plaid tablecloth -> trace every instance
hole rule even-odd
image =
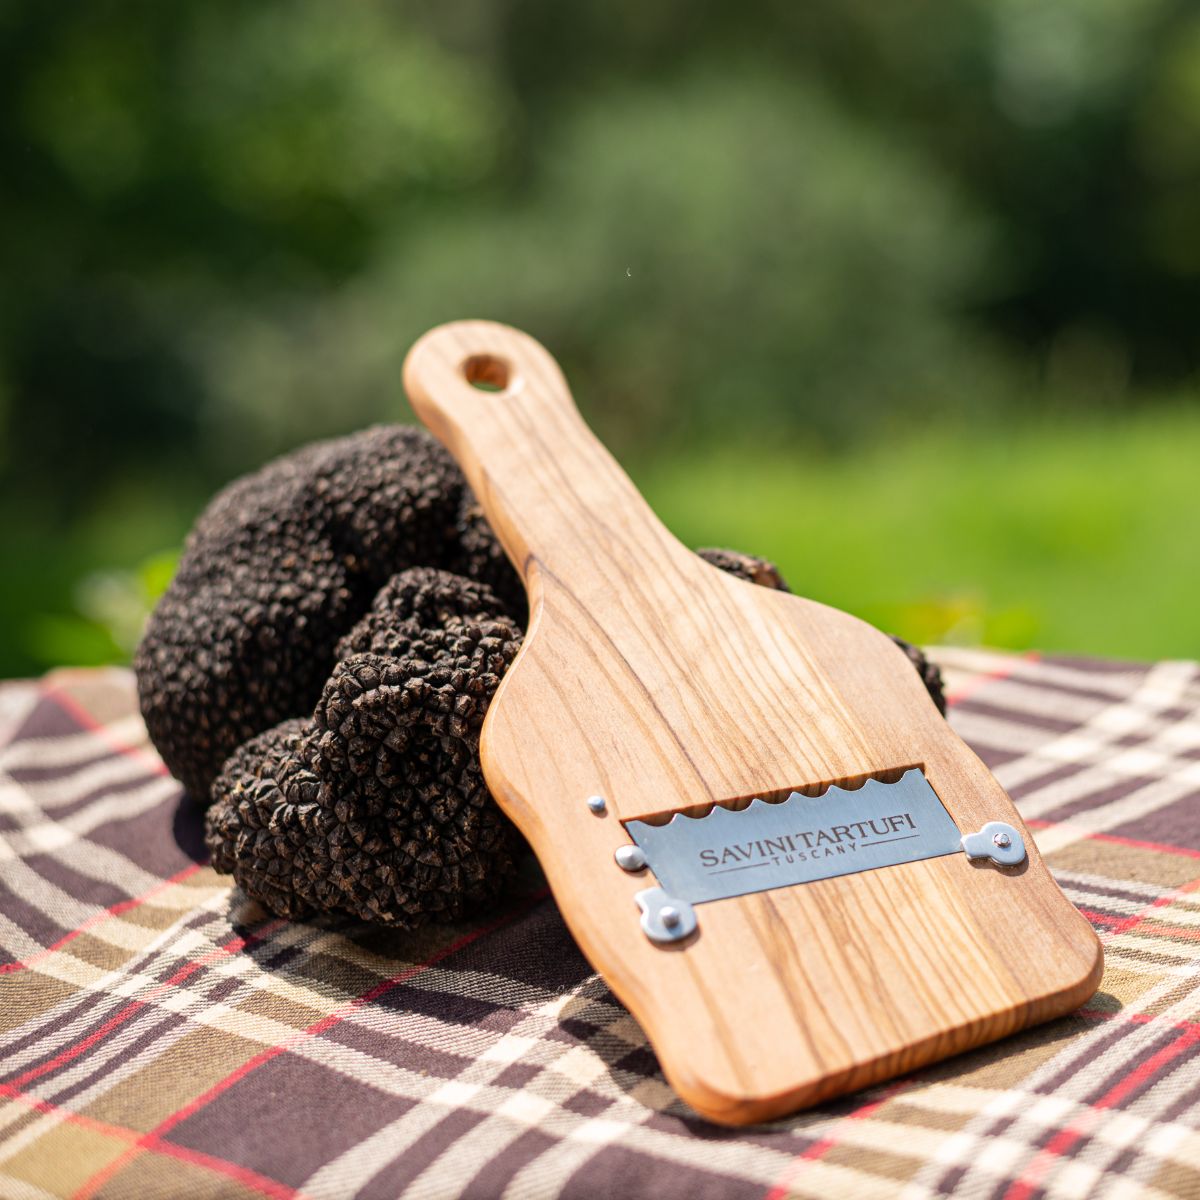
[[[773,1125],[732,1132],[700,1121],[672,1096],[639,1029],[577,952],[533,865],[506,906],[478,922],[405,936],[341,922],[290,923],[272,918],[204,866],[199,817],[148,747],[125,671],[72,672],[0,691],[0,1197],[447,1197],[820,1197],[1200,1197],[1200,667],[1177,661],[1145,666],[946,653],[954,723],[1009,788],[1062,886],[1095,925],[1107,949],[1102,991],[1079,1014]]]

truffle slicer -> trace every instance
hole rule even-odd
[[[414,409],[458,460],[529,594],[528,637],[487,713],[480,750],[488,787],[537,852],[563,916],[587,957],[643,1026],[674,1089],[703,1116],[733,1125],[773,1118],[992,1040],[1074,1009],[1095,992],[1103,965],[1098,939],[1053,881],[1005,791],[941,717],[907,658],[885,635],[847,613],[733,578],[692,554],[668,532],[578,414],[559,366],[538,341],[500,324],[467,320],[431,330],[409,352],[403,378]]]

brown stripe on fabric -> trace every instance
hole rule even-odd
[[[1098,786],[1055,807],[1039,812],[1037,820],[1052,823],[1066,822],[1083,813],[1123,799],[1142,788],[1151,788],[1160,781],[1157,777],[1149,775],[1123,775],[1093,767],[1092,771],[1098,776]],[[1078,774],[1083,768],[1075,767],[1062,771],[1051,772],[1047,775],[1058,775],[1059,779],[1039,778],[1014,789],[1013,797],[1020,805],[1020,800],[1055,783]]]
[[[58,1196],[69,1197],[95,1173],[114,1161],[127,1149],[127,1143],[119,1138],[91,1128],[87,1128],[67,1122],[57,1124],[4,1162],[2,1168],[5,1173],[33,1184]]]
[[[624,1196],[637,1195],[659,1197],[676,1195],[693,1200],[762,1200],[766,1189],[757,1181],[705,1169],[703,1155],[698,1154],[692,1165],[635,1151],[618,1145],[610,1144],[603,1147],[568,1180],[559,1195],[559,1200],[596,1200],[600,1197],[620,1197],[622,1186],[629,1188]]]
[[[412,932],[367,926],[348,920],[331,922],[320,927],[321,933],[336,935],[310,950],[303,963],[294,964],[289,971],[307,988],[338,1003],[348,1000],[413,967],[439,958],[452,946],[473,934],[489,921],[505,919],[519,925],[525,918],[520,912],[521,899],[513,897],[472,921],[430,925]],[[460,968],[472,944],[455,951],[452,964],[441,960],[439,970]],[[395,995],[411,985],[406,981],[379,998],[375,1004],[398,1004]],[[489,943],[497,934],[492,932],[484,940]]]
[[[55,739],[86,732],[86,728],[65,709],[41,692],[32,709],[28,712],[9,741],[8,745],[41,739]],[[111,753],[113,749],[97,738],[97,749]]]
[[[27,901],[24,897],[5,883],[0,875],[0,911],[8,921],[18,928],[41,950],[58,941],[67,933],[71,931],[74,921],[46,911],[40,906]],[[29,952],[21,953],[19,946],[6,944],[0,950],[0,961],[7,963],[21,962],[30,957]],[[0,984],[6,978],[0,974]]]
[[[1131,1178],[1134,1170],[1138,1168],[1138,1174],[1144,1177],[1148,1163],[1157,1161],[1157,1156],[1150,1153],[1144,1148],[1136,1145],[1124,1147],[1115,1153],[1108,1154],[1104,1165],[1106,1171],[1117,1177]],[[1080,1141],[1085,1155],[1087,1148],[1086,1142]],[[1102,1135],[1103,1129],[1097,1131],[1097,1135]],[[1096,1138],[1087,1139],[1087,1142],[1100,1139]],[[1199,1191],[1193,1195],[1200,1195]]]
[[[1106,962],[1105,972],[1100,989],[1080,1011],[1081,1015],[1093,1020],[1101,1020],[1110,1017],[1128,1018],[1141,1010],[1141,999],[1161,986],[1163,977],[1160,971],[1147,972],[1141,962],[1136,969],[1129,969],[1119,960]]]
[[[163,1135],[172,1143],[233,1159],[255,1171],[297,1188],[321,1166],[363,1141],[413,1107],[414,1100],[387,1094],[306,1058],[285,1052],[256,1068]],[[262,1113],[270,1113],[269,1136],[264,1136]]]
[[[1173,1061],[1165,1062],[1162,1069],[1132,1085],[1127,1093],[1120,1093],[1118,1086],[1139,1077],[1139,1068],[1152,1064],[1158,1055],[1185,1035],[1185,1031],[1169,1025],[1138,1025],[1111,1021],[1111,1036],[1102,1036],[1110,1031],[1105,1029],[1095,1043],[1089,1043],[1087,1061],[1092,1064],[1119,1043],[1137,1040],[1138,1046],[1123,1048],[1125,1053],[1116,1055],[1109,1069],[1091,1081],[1081,1096],[1076,1089],[1072,1090],[1079,1103],[1106,1108],[1124,1109],[1130,1107],[1144,1091],[1160,1082],[1163,1071],[1174,1070],[1179,1064]],[[1036,1091],[1042,1094],[1051,1094],[1079,1072],[1078,1062],[1071,1062],[1062,1072],[1038,1085]],[[1041,1148],[1058,1130],[1051,1129],[1033,1143]],[[1113,1100],[1106,1100],[1110,1093],[1118,1093]],[[1192,1049],[1200,1053],[1200,1044]],[[1186,1057],[1195,1058],[1195,1052]]]
[[[412,960],[395,960],[387,974],[317,949],[296,946],[287,948],[287,953],[277,951],[282,957],[271,967],[281,978],[294,984],[310,997],[313,1004],[322,1004],[321,1015],[369,990],[391,975],[403,970]],[[443,945],[452,944],[454,938],[446,936]]]
[[[1195,789],[1170,803],[1131,820],[1127,820],[1105,831],[1112,836],[1136,838],[1187,851],[1200,851],[1195,822],[1195,812],[1200,806],[1200,781]],[[1193,870],[1200,876],[1200,858],[1193,859]]]
[[[1029,667],[1025,667],[1000,678],[980,689],[962,702],[962,708],[971,708],[977,701],[999,704],[1009,710],[1017,720],[1035,720],[1035,714],[1029,714],[1017,703],[1004,704],[1000,698],[1007,691],[1010,696],[1015,690],[1010,684],[1044,693],[1047,699],[1055,701],[1066,711],[1075,713],[1079,724],[1083,724],[1102,709],[1121,703],[1144,683],[1148,670],[1127,679],[1125,687],[1114,687],[1114,680],[1097,676],[1095,685],[1084,679],[1064,677],[1063,671],[1074,672],[1072,667],[1054,670],[1062,665],[1044,660]]]
[[[1200,1195],[1200,1167],[1173,1161],[1161,1163],[1158,1170],[1148,1175],[1146,1182],[1147,1186],[1167,1195],[1177,1197],[1181,1200],[1193,1200]],[[1193,1161],[1200,1161],[1200,1156],[1194,1156]]]
[[[15,766],[5,760],[5,754],[0,750],[0,765],[11,780],[20,785],[41,785],[59,782],[70,783],[73,778],[82,773],[111,764],[114,758],[112,748],[99,744],[93,744],[87,757],[82,758],[71,755],[61,762],[55,758],[55,749],[47,742],[44,759],[35,763]],[[136,763],[130,762],[129,769],[143,779],[157,777],[150,772],[141,770]],[[27,746],[38,739],[25,737],[24,741]],[[82,737],[85,731],[72,730]]]
[[[79,992],[78,985],[32,969],[0,976],[0,1036],[37,1021]],[[34,1035],[33,1040],[38,1040],[38,1035]],[[0,1064],[4,1060],[0,1054]]]
[[[339,1022],[324,1035],[328,1040],[398,1067],[439,1079],[454,1079],[475,1060],[466,1046],[457,1046],[451,1030],[438,1046],[422,1040],[420,1032],[402,1019],[398,1019],[385,1038],[376,1030],[363,1028],[351,1020]]]
[[[1069,655],[1051,655],[1040,661],[1049,666],[1061,666],[1085,674],[1093,674],[1099,676],[1123,676],[1128,678],[1132,687],[1150,671],[1152,665],[1133,660],[1105,659]]]
[[[262,1200],[264,1192],[259,1188],[199,1164],[154,1154],[138,1156],[105,1183],[95,1195],[94,1200],[149,1200],[154,1197],[193,1200]]]
[[[203,817],[183,796],[178,788],[163,794],[162,799],[141,813],[123,817],[119,815],[88,833],[88,842],[106,847],[131,858],[141,870],[166,878],[207,857],[201,850]]]
[[[145,1006],[120,1028],[111,1041],[99,1044],[66,1065],[63,1073],[52,1073],[39,1079],[33,1087],[59,1105],[75,1107],[74,1101],[98,1084],[103,1086],[114,1073],[123,1070],[128,1063],[151,1059],[180,1035],[187,1025],[186,1017],[150,1006]]]
[[[176,803],[179,795],[178,788],[158,775],[141,772],[135,766],[130,773],[119,778],[102,782],[69,798],[43,803],[45,792],[55,784],[21,785],[31,804],[36,805],[36,811],[25,815],[17,822],[16,829],[45,824],[61,824],[72,841],[81,841],[91,836],[90,829],[77,833],[70,827],[73,818],[77,825],[85,821],[88,810],[102,802],[112,802],[122,795],[129,797],[130,808],[143,803],[143,796],[157,792],[158,796],[151,804]],[[65,790],[73,792],[82,775],[71,770],[56,782]],[[125,854],[130,846],[115,847]],[[114,819],[122,819],[119,810]]]
[[[946,1081],[960,1087],[975,1087],[989,1091],[1023,1087],[1032,1073],[1073,1043],[1083,1031],[1092,1031],[1094,1025],[1073,1014],[1025,1031],[998,1042],[924,1068],[917,1076],[923,1087]]]
[[[1165,889],[1174,889],[1194,880],[1199,860],[1104,840],[1102,836],[1084,837],[1077,841],[1046,853],[1045,858],[1052,872],[1060,868],[1073,872],[1104,876],[1116,882],[1125,881],[1148,884]],[[1036,834],[1041,826],[1035,826]]]
[[[497,931],[482,944],[476,943],[454,961],[458,968],[498,972],[518,982],[525,982],[552,993],[577,989],[584,981],[592,978],[594,973],[568,932],[556,906],[548,899],[536,904],[518,920]]]
[[[1173,986],[1164,987],[1171,977],[1165,977],[1148,1000],[1142,1004],[1126,1006],[1119,1018],[1133,1022],[1161,1019],[1182,1028],[1186,1025],[1200,1025],[1200,978],[1193,974],[1178,979]],[[1195,1004],[1186,1003],[1193,997]]]
[[[471,1156],[469,1137],[472,1131],[487,1118],[486,1114],[463,1109],[448,1109],[445,1116],[372,1177],[359,1194],[365,1196],[398,1196],[436,1159],[449,1148],[456,1147],[456,1152]]]
[[[910,1156],[895,1151],[867,1146],[857,1139],[853,1145],[835,1143],[822,1157],[820,1161],[895,1182],[898,1186],[908,1182],[924,1165],[924,1159],[915,1152]]]
[[[240,1011],[252,1016],[260,1016],[299,1031],[311,1026],[329,1013],[341,1001],[332,1001],[327,1005],[319,1008],[314,1004],[310,1005],[290,995],[284,994],[270,985],[249,993],[237,1006]]]
[[[1087,771],[1097,774],[1097,769],[1089,764],[1079,763],[1057,764],[1047,761],[1044,770],[1010,787],[1008,792],[1020,810],[1023,801],[1042,798],[1040,794]],[[1091,797],[1103,793],[1103,789],[1111,785],[1106,781],[1111,780],[1117,794],[1107,797],[1113,799],[1119,798],[1126,788],[1132,789],[1137,783],[1100,771],[1101,779],[1096,779],[1100,791],[1087,794],[1077,802],[1069,800],[1037,819],[1052,823],[1063,818],[1062,814],[1073,806],[1091,807],[1096,801]]]
[[[67,704],[81,718],[101,726],[112,723],[138,710],[136,682],[131,671],[118,668],[100,668],[96,669],[71,669],[51,671],[43,680],[43,692],[49,699]]]
[[[410,1013],[437,1020],[451,1026],[458,1025],[495,1031],[499,1033],[506,1031],[527,1014],[454,988],[451,977],[445,986],[436,989],[424,986],[421,979],[393,992],[381,1006],[403,1016]]]
[[[485,1162],[473,1161],[468,1154],[455,1155],[453,1164],[461,1170],[454,1182],[454,1192],[473,1193],[480,1196],[501,1196],[520,1171],[558,1145],[562,1140],[557,1136],[534,1129],[527,1129]]]
[[[176,1041],[161,1055],[148,1062],[79,1111],[97,1120],[146,1133],[261,1051],[261,1043],[221,1029],[200,1026]]]
[[[1023,752],[1016,750],[1011,750],[995,744],[989,744],[980,739],[976,738],[970,741],[971,748],[990,771],[997,772],[1009,764],[1022,760],[1024,756]]]
[[[1153,950],[1144,944],[1129,945],[1118,938],[1107,943],[1105,950],[1107,958],[1131,971],[1141,968],[1163,968],[1155,975],[1160,982],[1162,978],[1192,967],[1195,961],[1195,954],[1190,948],[1181,946],[1175,942],[1161,941]]]
[[[991,692],[988,699],[973,699],[964,703],[963,709],[977,715],[986,716],[1061,736],[1077,729],[1079,725],[1078,719],[1070,714],[1051,716],[1041,713],[1034,715],[1001,703],[996,694]]]
[[[1109,744],[1113,750],[1120,750],[1136,748],[1143,748],[1155,753],[1163,753],[1160,743],[1161,730],[1156,728],[1145,728],[1110,738]],[[1156,724],[1162,721],[1165,714],[1156,714]]]
[[[1116,881],[1099,876],[1082,873],[1077,875],[1057,865],[1054,874],[1061,887],[1070,894],[1086,892],[1103,900],[1141,911],[1147,906],[1164,897],[1171,895],[1174,889],[1165,889],[1146,884],[1139,880]]]
[[[139,951],[135,948],[127,948],[113,944],[98,935],[89,931],[80,934],[55,953],[67,955],[95,969],[94,979],[98,979],[101,974],[114,971],[127,962]],[[148,934],[147,941],[153,936]]]
[[[1195,1140],[1195,1149],[1200,1152],[1200,1121],[1196,1121],[1197,1107],[1200,1103],[1200,1073],[1197,1073],[1180,1091],[1173,1101],[1165,1107],[1158,1116],[1158,1122],[1165,1124],[1180,1123],[1192,1129]],[[1200,1153],[1196,1153],[1196,1163],[1200,1170]]]
[[[50,885],[61,890],[82,903],[94,906],[98,912],[128,901],[131,897],[130,891],[102,878],[94,878],[77,870],[67,862],[53,854],[32,854],[25,857],[24,862]],[[83,853],[86,857],[86,841],[83,846]]]
[[[975,1115],[974,1111],[937,1109],[920,1105],[918,1099],[911,1099],[902,1093],[890,1103],[887,1110],[887,1120],[892,1123],[941,1132],[954,1133],[962,1130]],[[981,1089],[981,1096],[987,1094]]]

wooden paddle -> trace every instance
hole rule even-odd
[[[579,416],[557,363],[538,341],[490,321],[464,321],[438,327],[416,342],[405,363],[404,382],[415,410],[459,462],[528,592],[531,614],[527,639],[487,714],[480,751],[488,787],[537,852],[563,916],[587,957],[645,1029],[677,1093],[707,1118],[735,1125],[771,1118],[974,1046],[1076,1008],[1096,990],[1103,965],[1099,940],[1053,881],[1006,793],[939,714],[907,658],[885,635],[852,616],[809,600],[742,582],[703,562],[670,534]],[[672,814],[744,808],[751,797],[815,796],[830,785],[894,780],[918,766],[962,835],[1004,822],[1028,853],[1016,867],[956,852],[688,905],[672,903],[652,941],[635,897],[658,884],[652,869],[623,870],[613,856],[638,864],[627,821],[660,825]],[[854,792],[790,805],[837,803],[852,823],[857,797]],[[740,845],[708,853],[754,855],[755,828],[749,823]],[[680,820],[671,827],[702,833],[717,827]]]

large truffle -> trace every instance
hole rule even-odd
[[[470,496],[456,464],[430,436],[413,427],[390,426],[311,445],[227,486],[210,504],[188,538],[175,579],[153,612],[135,658],[141,710],[152,740],[172,774],[203,804],[220,765],[246,740],[288,718],[310,714],[335,663],[336,642],[366,610],[381,587],[397,572],[414,565],[495,571],[497,564],[475,544],[467,551],[457,530]]]
[[[427,434],[407,427],[382,427],[300,450],[229,486],[210,505],[189,537],[177,576],[152,617],[135,660],[142,709],[152,739],[168,766],[208,811],[205,836],[216,866],[274,912],[291,917],[327,910],[408,928],[430,919],[453,919],[497,895],[510,875],[522,842],[486,790],[479,763],[479,732],[491,697],[520,646],[526,611],[523,591],[455,463]],[[787,590],[773,564],[730,551],[701,550],[707,561],[752,583]],[[902,643],[941,708],[940,675],[915,648]]]

